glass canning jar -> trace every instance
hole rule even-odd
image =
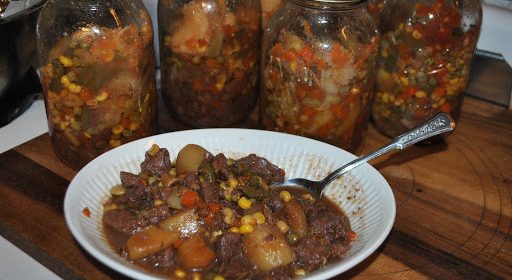
[[[354,1],[288,0],[273,16],[264,32],[263,40],[261,101],[260,108],[260,123],[263,128],[314,138],[353,151],[361,140],[369,118],[370,103],[374,87],[376,58],[379,38],[379,33],[373,20],[366,9],[365,1]]]
[[[40,71],[49,129],[54,151],[63,162],[72,167],[78,169],[97,156],[112,148],[133,140],[154,134],[157,130],[155,63],[153,44],[153,30],[148,12],[139,0],[49,0],[42,9],[37,25],[38,47],[41,65]]]
[[[382,37],[378,60],[377,89],[372,108],[372,119],[377,130],[390,137],[395,137],[421,123],[441,111],[449,113],[457,120],[460,114],[464,93],[470,72],[470,65],[479,35],[482,16],[482,7],[479,0],[387,0],[381,19]]]
[[[162,93],[165,104],[173,116],[180,121],[195,127],[219,127],[232,125],[248,117],[256,104],[258,93],[261,26],[261,0],[158,0],[158,19],[160,36]]]

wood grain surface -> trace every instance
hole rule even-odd
[[[371,163],[382,173],[392,187],[397,203],[397,215],[395,224],[388,238],[378,250],[362,263],[335,279],[512,279],[512,169],[510,164],[512,157],[512,114],[505,108],[471,98],[466,98],[462,116],[455,131],[444,143],[428,146],[415,146],[405,152],[395,153],[375,160]],[[124,277],[98,262],[81,248],[73,238],[67,228],[63,216],[63,200],[66,189],[75,172],[64,165],[55,157],[46,134],[0,155],[0,234],[12,243],[64,279],[120,279]],[[357,153],[363,153],[384,144],[388,139],[378,133],[370,126],[364,141]],[[178,125],[168,118],[165,108],[160,108],[161,132],[186,128]],[[254,118],[242,125],[255,128]]]

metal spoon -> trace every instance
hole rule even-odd
[[[371,160],[394,150],[402,150],[416,143],[431,137],[442,133],[451,131],[455,129],[455,122],[447,113],[440,113],[424,123],[401,135],[395,138],[392,142],[377,149],[348,163],[329,174],[323,179],[319,181],[312,181],[307,179],[301,178],[288,179],[282,182],[278,182],[271,185],[274,187],[303,187],[313,194],[316,198],[320,198],[323,194],[323,190],[334,180],[356,167]]]

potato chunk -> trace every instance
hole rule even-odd
[[[181,264],[188,269],[198,269],[205,268],[211,264],[215,259],[216,255],[214,251],[209,247],[201,236],[197,234],[192,237],[188,240],[183,243],[178,249],[178,259]]]
[[[288,264],[294,261],[295,257],[292,250],[283,234],[276,229],[267,225],[262,225],[255,228],[254,232],[246,235],[246,239],[244,241],[244,247],[245,253],[253,265],[254,264],[259,270],[268,271],[279,266]]]
[[[173,232],[165,231],[157,226],[152,225],[147,227],[140,232],[130,237],[126,243],[126,249],[128,253],[128,259],[133,260],[140,259],[154,254],[158,252],[171,246],[175,245],[180,241],[180,237],[178,232]]]
[[[176,161],[176,169],[179,174],[184,174],[197,172],[199,167],[206,156],[207,152],[204,148],[198,145],[194,144],[188,144],[179,151]]]

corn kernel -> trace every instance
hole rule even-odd
[[[78,93],[82,90],[81,86],[74,83],[71,83],[67,86],[70,91],[74,93]]]
[[[149,155],[154,156],[160,149],[160,148],[157,144],[153,144],[147,152]]]
[[[112,129],[112,133],[115,134],[121,134],[123,132],[124,128],[121,124],[119,124],[115,126]]]
[[[427,95],[425,91],[420,91],[422,90],[418,91],[415,93],[416,98],[425,98]]]
[[[117,185],[111,188],[111,194],[116,196],[123,195],[125,194],[126,190],[122,185]]]
[[[232,209],[226,207],[222,209],[223,219],[224,222],[229,225],[233,223],[235,219],[235,217]]]
[[[62,121],[61,123],[60,121],[60,127],[63,131],[65,129],[69,126],[69,122]]]
[[[406,77],[400,77],[400,80],[403,86],[409,86],[409,79]]]
[[[423,35],[417,30],[415,30],[412,32],[412,36],[416,39],[421,39]]]
[[[382,94],[382,100],[384,103],[388,103],[389,99],[389,93],[385,92]]]
[[[257,224],[260,225],[265,223],[266,222],[266,218],[263,213],[258,211],[259,212],[254,213],[253,216],[255,219]]]
[[[216,83],[215,86],[218,91],[221,91],[224,87],[224,83]]]
[[[252,201],[243,196],[244,197],[242,197],[238,200],[238,204],[240,208],[245,209],[250,209],[252,205]]]
[[[95,99],[99,102],[105,101],[109,96],[109,94],[105,91],[101,92],[98,96],[97,95]]]
[[[140,125],[138,125],[140,124],[136,122],[132,122],[131,124],[130,122],[129,129],[132,131],[134,131],[138,129]]]
[[[287,203],[288,202],[291,200],[291,194],[287,191],[281,191],[280,193],[280,197],[283,201]]]
[[[279,220],[276,224],[276,225],[278,228],[280,232],[284,234],[288,232],[289,228],[289,227],[286,222],[285,222],[281,220]]]
[[[91,137],[91,136],[88,132],[84,132],[83,134],[86,138],[90,139]]]
[[[296,276],[304,276],[306,273],[306,271],[302,268],[295,270],[294,273]]]
[[[301,196],[305,199],[307,199],[314,202],[315,200],[315,199],[311,194],[307,193],[305,194],[304,194]]]
[[[60,83],[66,86],[70,84],[70,83],[69,79],[67,75],[63,75],[60,80]]]
[[[241,221],[240,221],[242,225],[254,225],[252,226],[256,225],[257,222],[255,218],[251,215],[244,215],[241,219]]]
[[[353,86],[350,90],[351,94],[352,94],[356,95],[360,93],[361,91],[360,87],[356,86]]]
[[[65,56],[61,55],[59,55],[59,60],[63,66],[68,67],[72,66],[73,64],[72,60],[69,58]]]
[[[176,269],[174,272],[174,275],[178,278],[185,278],[186,276],[186,272],[184,270],[180,269]]]
[[[153,204],[155,205],[153,206],[159,206],[165,204],[165,202],[159,199],[156,199]]]
[[[193,274],[192,279],[195,280],[201,280],[202,278],[201,274],[196,272],[196,273]]]
[[[225,280],[225,278],[224,277],[220,275],[216,275],[213,279],[214,280]]]
[[[235,227],[232,227],[228,229],[228,232],[235,233],[240,233],[239,228]]]
[[[236,188],[238,186],[238,182],[237,179],[231,177],[231,178],[228,179],[228,185],[232,188]]]
[[[176,168],[172,168],[169,170],[169,174],[172,178],[173,177],[177,176],[177,172]]]
[[[239,233],[244,234],[252,233],[254,230],[254,226],[249,224],[245,225],[243,225],[239,227]]]
[[[113,203],[105,205],[104,206],[104,211],[108,211],[117,209],[118,208],[117,204]]]
[[[400,106],[404,103],[403,99],[396,99],[394,103],[395,106]]]
[[[121,141],[118,139],[110,139],[109,144],[112,147],[117,147],[121,145]]]

